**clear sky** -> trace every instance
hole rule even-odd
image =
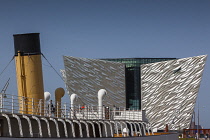
[[[210,54],[210,0],[0,0],[0,71],[2,71],[14,55],[13,34],[30,33],[36,32],[40,33],[41,45],[42,52],[55,68],[58,71],[64,68],[62,55],[79,57],[92,58],[151,57],[171,57],[182,58],[206,54]],[[210,128],[210,87],[209,83],[210,79],[210,61],[207,61],[202,80],[198,98],[200,105],[200,123],[206,128]],[[64,87],[64,83],[60,78],[47,63],[43,58],[43,66],[45,90],[53,93],[57,87]],[[4,73],[0,75],[0,91],[9,77],[11,78],[7,93],[13,94],[17,93],[15,69],[14,60],[9,66]],[[68,101],[68,96],[65,96],[65,100]]]

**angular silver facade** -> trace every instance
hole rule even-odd
[[[69,92],[69,94],[73,94],[74,93],[78,95],[81,100],[77,100],[82,104],[89,105],[93,105],[97,106],[98,104],[98,99],[97,94],[100,89],[106,89],[107,93],[107,95],[103,104],[107,106],[125,107],[126,104],[125,99],[125,65],[121,63],[105,61],[101,60],[92,59],[80,58],[64,56],[63,59],[64,57],[65,73],[63,70],[62,72],[64,75],[67,88]]]
[[[189,128],[197,96],[206,59],[207,55],[203,55],[199,56],[181,59],[141,65],[141,77],[142,85],[141,83],[142,102],[143,110],[146,110],[146,117],[153,127],[158,129],[163,130],[168,123],[169,129],[176,130],[180,129]]]

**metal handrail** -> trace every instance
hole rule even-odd
[[[0,112],[15,113],[29,114],[36,115],[44,117],[48,117],[63,118],[73,119],[86,120],[101,120],[99,119],[108,120],[142,120],[142,111],[140,110],[134,110],[124,108],[108,107],[103,106],[101,112],[99,112],[99,107],[97,106],[92,106],[88,105],[84,106],[84,109],[81,105],[77,105],[71,106],[70,104],[66,103],[59,102],[55,103],[54,101],[52,102],[53,106],[51,106],[51,102],[49,101],[44,101],[41,99],[25,98],[25,97],[9,94],[0,94]],[[100,118],[100,113],[103,113],[101,114],[102,118]]]

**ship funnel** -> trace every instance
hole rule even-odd
[[[19,113],[30,114],[32,114],[33,107],[37,107],[40,102],[40,100],[43,104],[44,96],[44,92],[43,77],[42,70],[41,51],[40,46],[39,33],[30,33],[28,34],[17,34],[13,35],[14,39],[15,60],[16,66],[17,88],[18,86],[18,96],[23,96],[24,98],[23,99],[19,99],[19,103],[25,104],[23,105],[25,106],[21,106],[20,110],[23,110]],[[32,99],[34,104],[32,106]],[[34,114],[38,113],[39,112],[34,112]]]

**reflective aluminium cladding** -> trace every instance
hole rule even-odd
[[[65,80],[67,88],[69,92],[69,94],[73,94],[74,93],[78,95],[82,104],[89,105],[98,105],[98,96],[97,94],[100,89],[106,89],[107,93],[105,97],[105,101],[102,103],[106,106],[108,106],[125,107],[126,103],[125,102],[125,65],[121,63],[113,62],[106,61],[93,59],[79,58],[67,56],[64,56],[65,74],[66,79]]]
[[[141,109],[141,88],[140,83],[141,85],[140,76],[141,78],[140,68],[142,64],[145,64],[159,62],[164,61],[177,59],[175,58],[118,58],[114,59],[103,59],[103,60],[119,62],[124,63],[126,66],[125,76],[126,82],[126,107],[132,109]]]
[[[207,55],[202,55],[200,56],[192,57],[174,60],[155,63],[141,65],[141,79],[142,85],[141,83],[142,102],[143,110],[146,110],[146,117],[153,127],[163,131],[167,123],[169,129],[174,130],[189,128],[197,96],[206,59]]]

